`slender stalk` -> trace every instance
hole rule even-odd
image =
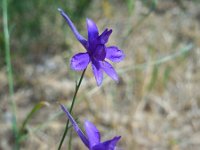
[[[86,69],[83,70],[85,71],[83,71],[80,79],[78,83],[79,84],[76,84],[75,92],[73,97],[69,112],[72,114],[72,112],[74,105],[77,94],[79,89],[84,76]],[[59,145],[58,150],[60,150],[62,146],[64,140],[68,132],[69,126],[69,118],[67,121],[63,135]]]
[[[9,99],[11,104],[12,114],[12,126],[14,134],[15,140],[15,144],[14,149],[19,149],[18,132],[17,124],[16,111],[16,105],[13,99],[14,91],[13,77],[11,61],[10,52],[10,45],[9,41],[10,41],[9,35],[8,24],[7,7],[7,0],[3,0],[2,2],[3,10],[3,24],[4,34],[5,50],[6,60],[7,74],[8,78],[9,92]]]

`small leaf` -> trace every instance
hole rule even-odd
[[[38,102],[28,114],[24,120],[20,129],[20,134],[19,132],[20,136],[19,134],[20,137],[24,135],[22,134],[26,134],[25,131],[26,131],[25,128],[29,120],[33,117],[35,113],[41,109],[41,108],[45,106],[49,106],[49,103],[44,101],[40,101],[42,102]]]

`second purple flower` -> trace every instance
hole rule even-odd
[[[116,146],[121,137],[122,136],[116,136],[110,140],[106,140],[108,141],[101,142],[101,138],[99,130],[98,130],[94,124],[88,121],[85,121],[85,123],[86,137],[85,135],[82,130],[81,130],[76,122],[69,112],[64,106],[65,105],[61,105],[62,110],[63,110],[69,119],[72,124],[72,125],[80,138],[85,145],[89,150],[115,150],[116,148]]]
[[[79,53],[73,56],[71,60],[70,65],[73,70],[80,71],[86,69],[86,68],[90,62],[91,62],[93,73],[95,77],[98,86],[102,84],[103,78],[103,71],[113,79],[113,80],[118,81],[118,76],[116,72],[112,66],[107,60],[107,59],[113,62],[119,62],[123,60],[124,59],[124,55],[123,51],[119,49],[115,46],[106,47],[106,45],[105,45],[108,41],[110,34],[111,36],[112,30],[105,29],[103,33],[99,35],[99,32],[97,27],[95,23],[90,19],[86,20],[87,24],[88,36],[88,40],[87,40],[81,35],[79,33],[74,25],[68,16],[64,12],[62,9],[58,9],[63,17],[64,17],[75,36],[79,42],[83,45],[87,52],[83,53]]]

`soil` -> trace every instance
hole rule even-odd
[[[118,0],[102,1],[93,1],[87,10],[85,18],[91,18],[95,21],[101,33],[105,27],[112,28],[113,32],[109,40],[108,45],[116,45],[123,50],[126,55],[125,60],[117,64],[113,64],[119,75],[120,79],[119,83],[116,83],[105,74],[102,86],[97,87],[91,69],[91,65],[87,70],[83,82],[81,86],[73,112],[73,116],[77,119],[81,127],[85,120],[89,120],[95,124],[101,133],[102,141],[109,139],[117,135],[123,136],[117,146],[117,149],[124,149],[131,150],[135,149],[146,150],[152,149],[165,150],[198,150],[200,146],[200,62],[200,3],[197,1],[178,1],[173,0],[165,1],[158,1],[157,7],[152,11],[140,1],[135,1],[135,6],[132,11],[128,11],[127,5],[122,1]],[[85,51],[83,47],[77,42],[72,33],[68,32],[66,38],[70,51],[61,50],[50,54],[43,54],[38,61],[33,61],[27,62],[27,58],[23,59],[18,57],[13,60],[13,66],[16,70],[14,76],[15,86],[15,90],[13,98],[17,106],[17,114],[18,126],[20,126],[27,115],[38,102],[44,101],[49,104],[46,105],[35,114],[26,127],[28,135],[21,144],[21,149],[32,150],[38,149],[43,150],[57,149],[60,140],[67,120],[66,116],[62,112],[59,106],[59,102],[69,107],[73,94],[76,80],[80,78],[81,72],[70,71],[69,60],[72,55],[80,51]],[[12,127],[11,122],[12,118],[11,107],[9,101],[6,68],[2,66],[0,73],[0,149],[8,150],[13,148]],[[81,141],[72,130],[73,139],[72,144],[72,149],[77,150],[86,149]],[[83,27],[80,32],[86,35],[85,21],[84,19],[80,23]],[[67,136],[62,149],[67,149],[69,137]],[[49,43],[49,47],[56,51],[56,46]],[[65,28],[69,28],[66,24]]]

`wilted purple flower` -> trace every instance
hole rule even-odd
[[[66,20],[68,24],[78,41],[85,47],[86,51],[85,53],[79,53],[73,56],[71,60],[71,64],[70,64],[72,69],[78,71],[84,70],[88,65],[91,61],[93,73],[95,77],[98,86],[101,85],[103,78],[103,71],[113,79],[117,81],[118,81],[118,76],[116,72],[110,63],[105,60],[108,59],[113,62],[119,62],[123,60],[124,56],[123,50],[119,50],[116,46],[105,47],[107,46],[105,45],[108,41],[110,34],[111,36],[112,30],[105,29],[103,33],[99,35],[98,29],[95,23],[90,19],[86,20],[87,24],[88,36],[88,40],[87,40],[81,35],[79,33],[74,25],[68,16],[64,12],[61,8],[57,9],[59,10],[61,14]]]
[[[85,121],[84,127],[86,132],[86,136],[87,135],[86,137],[73,118],[66,108],[62,105],[61,106],[62,110],[64,111],[69,119],[78,135],[86,146],[87,146],[89,150],[114,150],[116,146],[117,143],[121,137],[119,136],[117,136],[110,140],[103,142],[100,141],[100,133],[94,124],[88,121]]]

